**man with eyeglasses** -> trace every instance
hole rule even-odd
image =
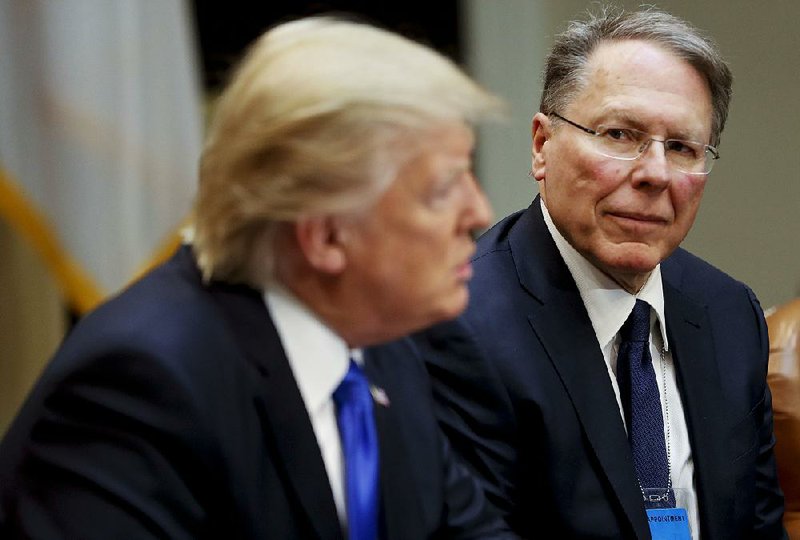
[[[433,379],[440,421],[454,446],[482,479],[487,493],[519,536],[557,538],[689,538],[710,540],[785,538],[782,526],[783,498],[776,477],[771,399],[766,382],[768,339],[762,311],[751,289],[678,247],[690,229],[715,160],[731,94],[732,74],[713,43],[686,22],[654,8],[630,13],[608,9],[572,24],[556,40],[546,62],[541,110],[533,118],[532,174],[541,189],[531,206],[502,220],[479,240],[468,311],[459,319],[416,336]]]

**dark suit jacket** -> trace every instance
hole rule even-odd
[[[440,419],[455,449],[464,456],[483,480],[489,497],[502,509],[516,533],[531,538],[540,530],[550,531],[548,538],[650,538],[627,438],[603,357],[579,292],[544,223],[538,197],[530,208],[502,220],[479,240],[469,308],[462,318],[420,335],[418,341],[432,374]],[[695,470],[701,532],[704,540],[781,538],[782,496],[778,487],[773,456],[772,408],[765,380],[768,344],[762,312],[750,289],[683,250],[679,249],[662,264],[667,328],[689,432]]]
[[[189,249],[184,247],[172,260],[86,318],[74,329],[50,364],[0,446],[0,537],[69,538],[164,538],[341,539],[342,535],[321,455],[299,391],[261,294],[246,287],[220,284],[203,285]],[[501,520],[489,510],[478,484],[453,457],[433,415],[427,375],[406,341],[365,351],[365,371],[373,383],[385,388],[391,406],[376,406],[376,422],[379,435],[385,537],[397,540],[438,537],[500,537]]]

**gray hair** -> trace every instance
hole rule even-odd
[[[654,43],[689,63],[705,78],[709,86],[713,108],[711,144],[718,145],[727,117],[732,91],[732,73],[712,40],[690,24],[668,13],[652,8],[631,12],[603,5],[596,14],[590,13],[586,21],[572,21],[564,32],[558,35],[545,63],[543,92],[539,110],[546,114],[563,111],[586,85],[586,68],[591,55],[601,43],[612,41],[631,40],[642,40]]]
[[[453,63],[435,51],[392,33],[365,24],[326,17],[313,17],[282,24],[270,30],[254,43],[218,101],[201,159],[199,188],[194,210],[194,250],[205,279],[211,278],[260,285],[274,277],[276,255],[273,243],[279,227],[304,216],[351,213],[365,210],[391,184],[403,164],[420,148],[421,138],[440,122],[473,121],[500,114],[502,102],[478,86]]]

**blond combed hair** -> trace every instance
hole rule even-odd
[[[327,17],[313,17],[279,25],[266,33],[252,45],[217,104],[201,159],[199,188],[194,211],[194,250],[205,279],[252,283],[271,277],[277,256],[270,240],[279,226],[309,215],[341,214],[364,210],[388,187],[413,150],[413,142],[438,122],[458,120],[473,122],[501,113],[502,102],[472,81],[455,64],[433,50],[392,33],[366,24]],[[252,261],[254,252],[259,251],[257,275],[253,275]]]

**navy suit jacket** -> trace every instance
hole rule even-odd
[[[538,531],[548,531],[548,538],[650,538],[649,530],[627,438],[601,351],[577,287],[545,226],[538,197],[530,207],[501,221],[479,240],[469,308],[462,318],[416,336],[434,382],[440,420],[454,447],[482,479],[490,499],[503,511],[513,530],[524,537],[534,537]],[[768,339],[762,312],[751,290],[680,248],[662,263],[666,324],[687,422],[694,463],[701,533],[704,540],[782,538],[782,496],[778,486],[773,456],[772,409],[766,378]]]
[[[342,533],[318,444],[277,333],[260,293],[244,286],[202,283],[189,247],[184,247],[166,264],[80,322],[49,365],[0,446],[0,538],[141,538],[342,539]],[[383,531],[388,539],[505,537],[503,521],[489,509],[476,480],[451,459],[453,455],[433,416],[428,376],[406,340],[365,351],[365,371],[373,383],[385,389],[390,406],[374,406],[380,446]]]

